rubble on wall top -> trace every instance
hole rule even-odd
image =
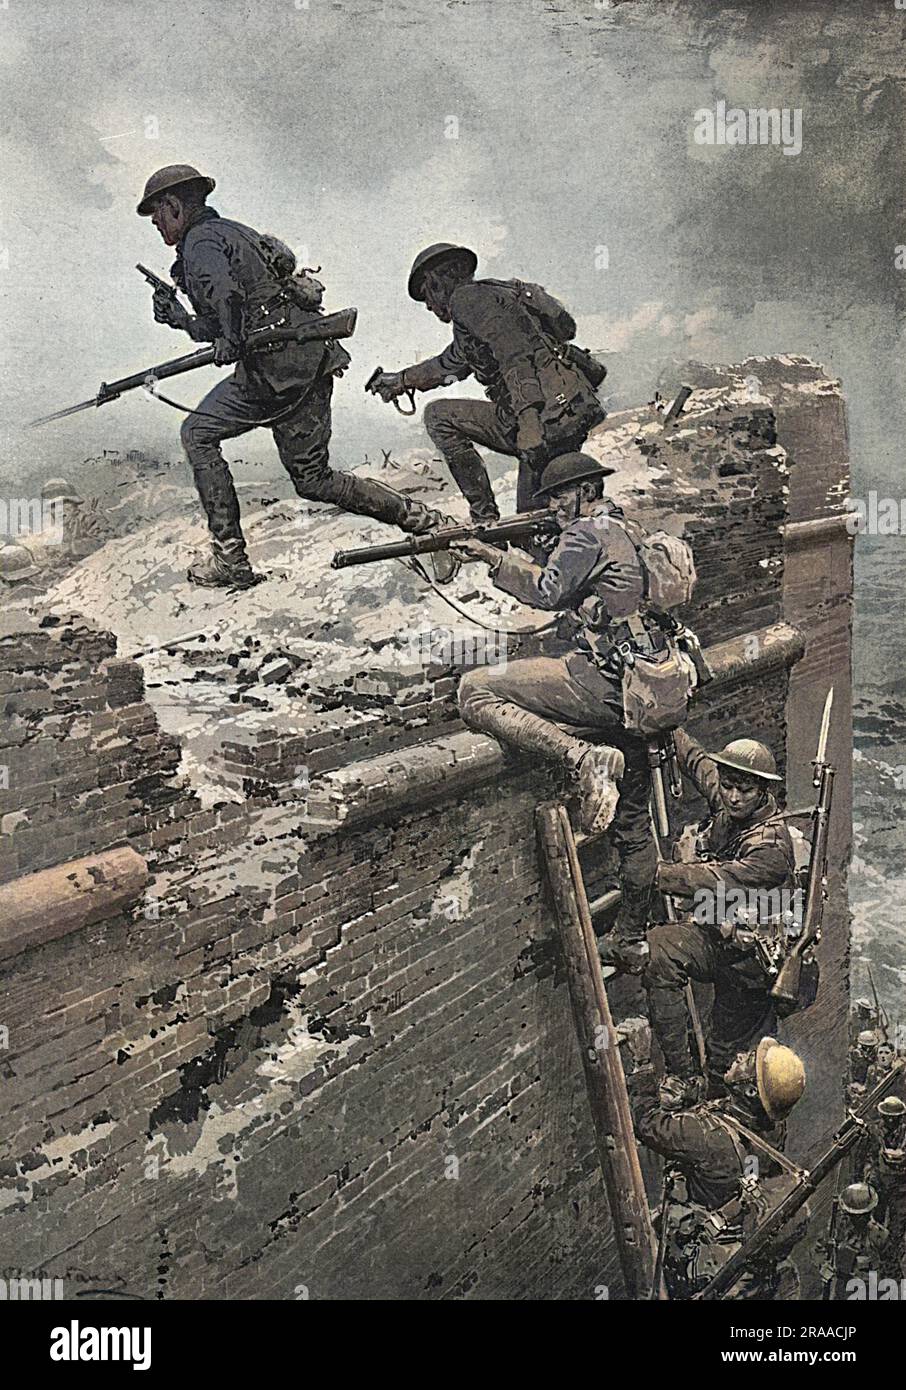
[[[240,487],[250,557],[267,581],[240,594],[205,590],[187,584],[184,570],[207,539],[193,492],[173,487],[158,510],[140,489],[138,527],[101,545],[55,580],[42,599],[40,610],[60,619],[77,612],[83,620],[116,635],[119,657],[135,656],[144,672],[146,696],[164,730],[179,736],[192,780],[209,776],[224,744],[239,749],[297,735],[332,737],[341,721],[346,737],[379,721],[414,727],[429,722],[435,683],[469,661],[433,658],[432,634],[454,633],[487,642],[489,629],[531,630],[540,616],[493,588],[482,566],[467,565],[445,593],[470,617],[455,611],[400,562],[388,561],[362,569],[332,570],[329,562],[335,549],[378,543],[394,533],[378,523],[288,495],[276,501]],[[702,498],[716,498],[713,441],[722,430],[722,450],[745,451],[754,439],[764,461],[784,469],[785,453],[768,436],[756,438],[778,395],[803,383],[834,390],[819,368],[804,357],[751,358],[734,367],[707,367],[683,415],[670,427],[647,406],[613,415],[588,438],[587,451],[619,468],[607,491],[628,510],[656,511],[658,524],[680,532]],[[464,520],[466,507],[424,449],[360,468]],[[514,509],[515,467],[495,483],[503,514]],[[31,622],[25,602],[6,626]],[[749,421],[753,432],[735,431],[736,421]],[[128,511],[127,490],[119,489],[121,510]],[[686,375],[697,382],[695,363]],[[453,685],[443,691],[449,706]]]

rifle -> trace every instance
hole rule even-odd
[[[392,398],[392,403],[399,413],[408,416],[414,415],[416,411],[415,394],[413,389],[404,387],[404,394],[408,396],[410,408],[404,409],[397,398]],[[377,395],[376,382],[383,374],[384,370],[382,366],[378,366],[369,377],[364,386],[365,392]]]
[[[801,1208],[828,1175],[842,1160],[861,1136],[865,1120],[873,1114],[879,1100],[891,1089],[902,1073],[906,1063],[901,1058],[864,1099],[858,1111],[850,1110],[844,1122],[835,1134],[829,1147],[817,1160],[811,1170],[803,1170],[800,1179],[775,1208],[765,1216],[749,1237],[743,1242],[706,1286],[692,1297],[696,1300],[709,1300],[719,1298],[729,1291],[744,1272],[769,1246],[774,1237]]]
[[[781,1009],[792,1010],[798,1002],[803,956],[820,937],[826,889],[828,838],[835,769],[826,762],[827,745],[834,691],[832,687],[828,693],[824,706],[814,767],[813,784],[819,790],[812,814],[812,839],[801,931],[785,958],[769,995]]]
[[[545,509],[497,521],[472,525],[458,525],[442,527],[423,535],[411,535],[402,541],[335,552],[331,562],[333,568],[338,569],[385,560],[443,551],[468,540],[477,540],[490,544],[503,540],[529,540],[539,532],[556,524],[553,515]]]
[[[883,1042],[886,1043],[889,1041],[889,1020],[884,1010],[881,1008],[872,970],[869,965],[868,970],[869,981],[872,992],[877,1026]]]
[[[831,1213],[828,1227],[827,1242],[830,1257],[833,1261],[833,1273],[830,1278],[824,1281],[822,1289],[822,1301],[835,1301],[837,1279],[836,1270],[837,1244],[837,1228],[839,1216],[839,1200],[842,1175],[842,1165],[838,1165],[836,1173]]]
[[[139,262],[135,267],[144,277],[156,292],[161,291],[172,301],[177,302],[177,291],[175,287],[160,277]]]
[[[90,399],[29,422],[28,427],[33,428],[96,406],[102,406],[116,399],[126,392],[143,387],[152,387],[157,381],[185,373],[214,363],[215,347],[207,347],[194,352],[165,362],[110,383],[102,382],[97,395]],[[292,342],[300,343],[350,337],[355,331],[357,311],[354,307],[315,317],[311,321],[292,328],[263,330],[250,334],[243,346],[243,355],[249,355],[262,348],[276,344]]]

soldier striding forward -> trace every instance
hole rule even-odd
[[[154,317],[202,342],[214,342],[217,365],[237,364],[232,375],[215,386],[186,418],[181,434],[213,540],[211,555],[190,567],[189,579],[204,586],[248,587],[258,580],[248,561],[235,486],[219,445],[259,426],[271,428],[283,463],[299,496],[336,505],[345,510],[384,521],[419,534],[443,522],[440,514],[372,479],[332,470],[328,461],[333,383],[350,359],[338,342],[319,341],[254,348],[250,335],[306,323],[319,313],[320,284],[293,275],[296,259],[285,245],[244,225],[222,217],[205,202],[215,183],[189,164],[164,167],[149,178],[137,211],[150,219],[167,245],[176,248],[177,258],[171,272],[176,287],[188,294],[194,316],[164,290],[154,292]]]

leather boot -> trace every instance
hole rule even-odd
[[[188,579],[199,587],[238,589],[247,589],[262,581],[263,576],[254,572],[248,560],[243,539],[224,541],[213,539],[210,554],[205,557],[200,557],[192,564],[187,572]]]
[[[613,819],[619,798],[618,784],[623,774],[625,765],[624,756],[620,750],[606,745],[591,747],[580,762],[578,773],[578,788],[580,799],[580,817],[583,829],[590,835],[601,833],[608,827]]]

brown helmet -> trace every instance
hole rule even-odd
[[[711,759],[720,766],[724,766],[764,781],[777,782],[782,780],[776,769],[776,763],[772,753],[762,742],[749,738],[741,738],[728,743],[720,753],[710,753]]]
[[[41,486],[41,502],[64,501],[79,503],[83,500],[66,478],[56,476],[49,479]]]
[[[545,498],[553,492],[591,478],[603,478],[613,475],[617,470],[598,461],[588,454],[580,451],[573,451],[558,455],[547,464],[541,476],[538,489],[535,493],[536,499]]]
[[[137,207],[137,213],[141,216],[150,216],[154,209],[154,202],[162,194],[189,183],[199,183],[204,185],[206,195],[212,191],[216,185],[214,179],[204,175],[193,166],[186,164],[174,164],[157,170],[147,180],[141,200]]]
[[[782,1120],[791,1111],[803,1094],[806,1079],[804,1066],[798,1055],[791,1049],[781,1044],[774,1037],[763,1037],[759,1043],[756,1052],[756,1083],[761,1104],[768,1117],[776,1122]]]
[[[24,545],[13,542],[9,542],[0,546],[0,579],[5,580],[10,586],[32,578],[40,572],[33,562],[32,553]]]

